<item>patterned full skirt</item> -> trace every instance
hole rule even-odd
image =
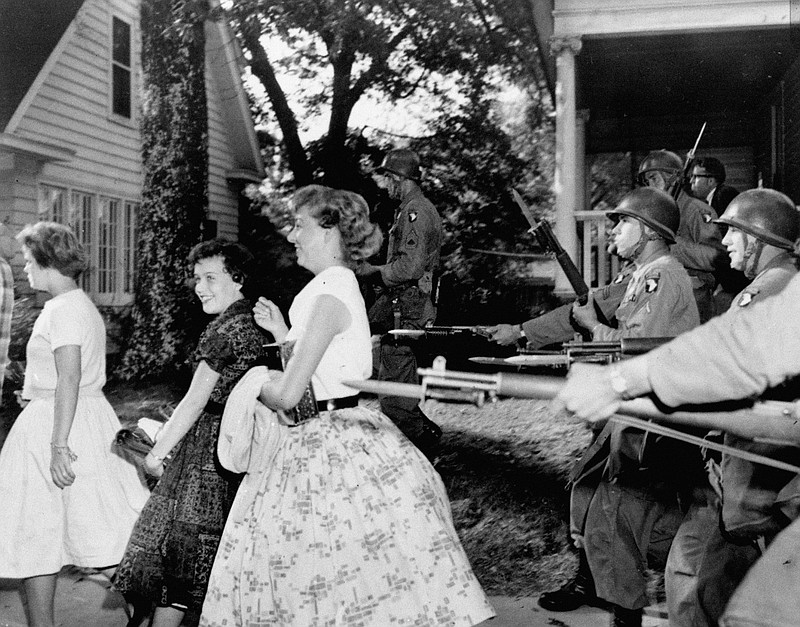
[[[453,526],[448,498],[442,480],[427,460],[382,413],[361,407],[327,412],[296,427],[287,427],[278,451],[261,467],[257,467],[245,477],[233,505],[213,568],[201,620],[204,627],[273,625],[302,626],[474,625],[495,615],[474,575]]]

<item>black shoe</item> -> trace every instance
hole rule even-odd
[[[642,623],[643,609],[627,609],[617,605],[612,605],[613,615],[611,623],[611,627],[641,627]]]
[[[595,595],[594,588],[585,578],[578,576],[558,590],[543,593],[539,598],[538,602],[539,606],[548,611],[561,612],[573,611],[584,605],[602,608],[606,607],[607,603]]]

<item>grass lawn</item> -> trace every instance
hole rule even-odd
[[[518,596],[534,595],[558,585],[572,575],[575,561],[567,545],[568,492],[565,485],[568,469],[589,441],[590,434],[583,425],[564,415],[556,415],[545,402],[514,399],[506,399],[480,408],[468,405],[427,401],[424,411],[443,428],[442,459],[438,465],[451,499],[455,524],[476,573],[487,593]],[[184,390],[175,381],[143,384],[108,384],[106,394],[123,422],[154,414],[162,404],[179,400]],[[7,401],[0,412],[0,444],[19,410]]]

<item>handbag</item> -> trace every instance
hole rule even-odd
[[[316,398],[310,381],[296,407],[281,412],[288,426],[296,426],[312,418],[319,417],[319,413]],[[281,370],[285,371],[293,353],[295,342],[291,341],[269,345],[265,348],[270,348],[277,349],[278,359],[281,365]]]

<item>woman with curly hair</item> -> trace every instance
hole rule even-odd
[[[283,373],[250,371],[242,383],[255,374],[260,377],[250,389],[271,412],[274,448],[251,465],[231,511],[211,575],[201,622],[204,627],[265,625],[308,626],[355,624],[374,627],[393,625],[475,625],[494,614],[471,569],[455,530],[444,485],[429,461],[384,414],[358,405],[357,391],[342,382],[367,379],[371,373],[371,340],[365,305],[351,266],[377,251],[381,240],[380,230],[369,222],[367,204],[358,194],[314,185],[299,189],[294,196],[295,224],[288,237],[296,247],[298,263],[315,274],[289,308],[290,329],[275,304],[262,297],[254,308],[256,322],[279,341],[294,342],[294,352]],[[316,415],[290,423],[285,415],[306,398],[309,382],[316,398]]]
[[[263,354],[263,335],[253,320],[252,305],[243,294],[252,260],[250,252],[241,245],[218,238],[197,244],[189,254],[188,263],[194,270],[194,289],[205,313],[215,315],[200,337],[194,356],[195,370],[188,390],[158,435],[156,443],[144,461],[145,469],[160,479],[136,524],[114,579],[114,585],[135,608],[128,626],[141,625],[155,605],[152,627],[173,627],[197,624],[214,555],[241,476],[222,469],[215,453],[222,411],[229,393],[239,379]]]
[[[58,572],[66,565],[97,568],[110,575],[122,556],[128,536],[149,494],[135,467],[114,453],[111,444],[121,424],[102,390],[106,382],[106,329],[100,313],[76,281],[87,266],[87,254],[69,227],[50,221],[27,226],[16,236],[22,248],[30,288],[51,294],[34,324],[26,350],[25,380],[21,396],[26,405],[11,429],[0,455],[0,491],[4,504],[0,516],[0,578],[24,578],[29,623],[34,627],[54,627],[54,599]]]

